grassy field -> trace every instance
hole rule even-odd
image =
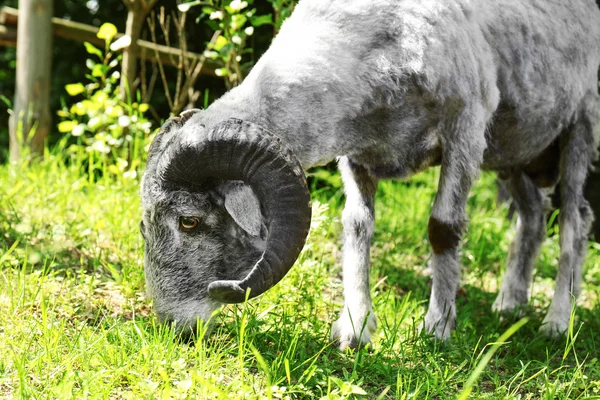
[[[552,293],[559,250],[557,235],[548,237],[536,269],[533,298],[523,320],[501,320],[490,311],[503,271],[503,264],[513,231],[505,217],[506,209],[495,209],[494,176],[483,175],[468,201],[471,224],[464,240],[462,288],[458,294],[458,326],[449,343],[441,343],[419,333],[427,303],[430,280],[425,271],[429,250],[426,227],[438,172],[432,169],[407,183],[387,182],[380,185],[376,206],[377,225],[373,248],[372,295],[380,324],[372,347],[342,355],[329,340],[330,327],[341,307],[340,218],[343,200],[338,177],[322,171],[311,178],[315,211],[310,238],[294,269],[282,282],[265,295],[244,305],[228,306],[216,317],[216,328],[209,338],[191,343],[180,342],[169,327],[158,325],[149,300],[145,297],[142,264],[143,243],[138,228],[140,216],[139,177],[121,174],[92,178],[84,158],[48,155],[44,161],[30,166],[0,168],[0,398],[108,398],[121,399],[188,398],[196,399],[323,398],[445,399],[470,394],[470,398],[600,399],[600,246],[592,243],[585,267],[585,284],[569,339],[549,339],[537,333]]]

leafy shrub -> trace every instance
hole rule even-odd
[[[275,32],[279,29],[284,19],[288,17],[296,4],[296,0],[269,0],[273,7],[274,14],[257,15],[257,10],[254,6],[254,0],[210,0],[206,1],[192,1],[178,5],[180,11],[185,12],[194,6],[201,6],[203,10],[199,20],[204,20],[206,24],[218,34],[204,54],[208,58],[222,62],[224,66],[216,71],[216,75],[223,77],[228,88],[238,85],[243,79],[245,71],[249,70],[253,64],[252,54],[253,48],[246,46],[248,38],[254,34],[254,29],[264,25],[272,25]]]
[[[62,109],[57,114],[62,120],[58,125],[58,130],[65,135],[58,146],[66,146],[68,153],[74,155],[88,155],[91,168],[106,170],[112,174],[135,178],[138,165],[145,157],[145,143],[150,143],[153,125],[145,115],[149,108],[148,104],[119,99],[119,84],[120,74],[118,69],[120,58],[115,52],[118,48],[120,41],[112,41],[117,32],[113,24],[105,23],[98,32],[98,37],[105,40],[104,50],[99,49],[88,42],[84,42],[85,47],[90,56],[85,62],[89,72],[85,77],[90,81],[86,83],[77,82],[65,86],[66,91],[73,101],[70,105],[64,103]]]
[[[269,0],[274,10],[274,14],[272,23],[274,26],[276,33],[280,29],[282,24],[291,14],[297,4],[297,0]]]

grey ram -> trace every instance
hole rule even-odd
[[[600,12],[593,0],[302,0],[244,82],[203,111],[193,110],[167,121],[152,146],[142,184],[143,218],[141,229],[146,242],[145,267],[148,289],[160,317],[193,331],[198,319],[207,320],[222,303],[232,303],[260,295],[281,280],[293,265],[305,241],[311,218],[310,198],[303,170],[338,159],[345,187],[343,271],[345,305],[331,332],[342,348],[368,343],[376,326],[369,289],[370,244],[374,229],[374,197],[379,179],[404,178],[431,166],[441,165],[439,184],[428,225],[432,254],[433,287],[424,326],[438,338],[447,338],[456,320],[455,296],[460,278],[459,254],[461,237],[466,226],[465,207],[469,191],[480,170],[495,170],[513,196],[519,216],[517,231],[508,258],[505,277],[493,309],[508,312],[528,301],[534,263],[545,234],[546,191],[559,184],[562,201],[560,217],[561,250],[556,290],[541,330],[558,335],[567,329],[572,302],[579,292],[588,231],[593,217],[582,191],[587,172],[596,155],[600,114],[597,79],[600,62]]]

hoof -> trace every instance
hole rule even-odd
[[[377,323],[376,316],[370,311],[366,317],[366,322],[364,316],[361,318],[351,318],[347,311],[345,310],[337,321],[334,322],[332,328],[331,339],[337,341],[338,347],[342,352],[349,348],[352,349],[356,349],[361,348],[371,343],[371,336],[376,331]]]
[[[426,314],[423,327],[426,333],[431,334],[438,340],[447,341],[450,337],[452,331],[455,327],[456,319],[455,311],[453,310],[449,313],[443,314],[435,312],[430,308]]]
[[[540,328],[540,333],[541,333],[548,337],[554,338],[558,338],[563,337],[567,334],[569,326],[569,321],[563,321],[557,320],[559,321],[550,320],[546,318],[543,322]]]

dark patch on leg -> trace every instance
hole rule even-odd
[[[464,228],[464,222],[447,223],[443,222],[432,216],[429,218],[428,233],[429,240],[435,254],[439,254],[451,249],[458,247],[462,235],[462,231]]]

